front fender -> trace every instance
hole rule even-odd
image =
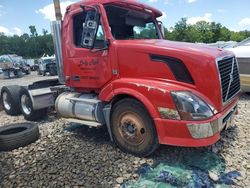
[[[183,89],[183,88],[174,84],[170,84],[165,82],[146,79],[145,79],[122,78],[114,81],[104,88],[101,92],[99,96],[100,100],[106,101],[109,102],[115,97],[119,95],[128,95],[135,98],[142,103],[143,103],[146,108],[150,114],[152,118],[159,118],[160,114],[158,110],[158,107],[163,107],[172,109],[176,109],[175,104],[173,103],[170,91]]]

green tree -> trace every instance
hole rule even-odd
[[[180,41],[188,41],[187,32],[188,25],[187,23],[187,19],[185,18],[181,18],[181,20],[176,23],[172,32],[173,32],[173,36],[175,40]]]
[[[38,35],[36,28],[34,25],[33,25],[29,26],[29,27],[31,35],[31,37],[37,37]]]
[[[42,32],[44,36],[48,34],[48,30],[44,29],[42,29]]]

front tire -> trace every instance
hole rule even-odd
[[[10,86],[4,86],[1,91],[1,103],[5,111],[8,115],[12,115],[13,116],[21,114],[20,107],[19,98],[21,87],[17,85],[12,85]]]
[[[120,149],[131,154],[139,156],[147,156],[151,154],[156,150],[159,145],[158,139],[154,123],[152,119],[147,111],[143,105],[139,102],[137,100],[128,98],[129,99],[124,99],[116,103],[115,104],[112,110],[111,123],[111,129],[113,134],[114,140]]]
[[[47,108],[43,109],[35,110],[34,111],[32,101],[28,91],[25,87],[22,87],[20,93],[19,101],[20,99],[20,105],[21,111],[25,119],[29,121],[37,121],[42,119],[46,116],[47,110]]]

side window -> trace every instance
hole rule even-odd
[[[74,16],[73,19],[73,33],[74,43],[77,47],[81,48],[81,39],[83,30],[83,26],[85,22],[86,16],[86,12],[81,12],[81,13]],[[104,45],[105,36],[102,25],[100,24],[97,31],[95,43],[94,48],[102,48],[106,45]]]
[[[97,31],[96,40],[104,40],[105,39],[103,29],[101,25],[100,24]]]
[[[104,42],[105,38],[103,30],[102,25],[99,25],[96,36],[95,45],[94,43],[94,48],[96,48],[100,49],[105,47]]]
[[[81,13],[74,16],[73,19],[73,34],[74,42],[75,46],[80,47],[81,47],[81,38],[83,30],[83,25],[85,21],[86,16],[86,12],[81,12]]]

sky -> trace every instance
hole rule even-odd
[[[221,24],[234,31],[246,30],[250,30],[250,0],[138,0],[141,2],[146,3],[162,11],[163,15],[160,19],[168,29],[174,26],[176,22],[180,20],[182,17],[186,17],[189,24],[193,24],[200,20],[220,22]],[[29,33],[29,25],[35,25],[39,34],[41,34],[43,29],[50,31],[50,21],[55,19],[54,16],[53,0],[0,0],[0,32],[3,32],[8,35],[12,35],[14,34],[21,35],[24,33]],[[63,11],[67,6],[76,1],[77,0],[61,0],[61,7]]]

